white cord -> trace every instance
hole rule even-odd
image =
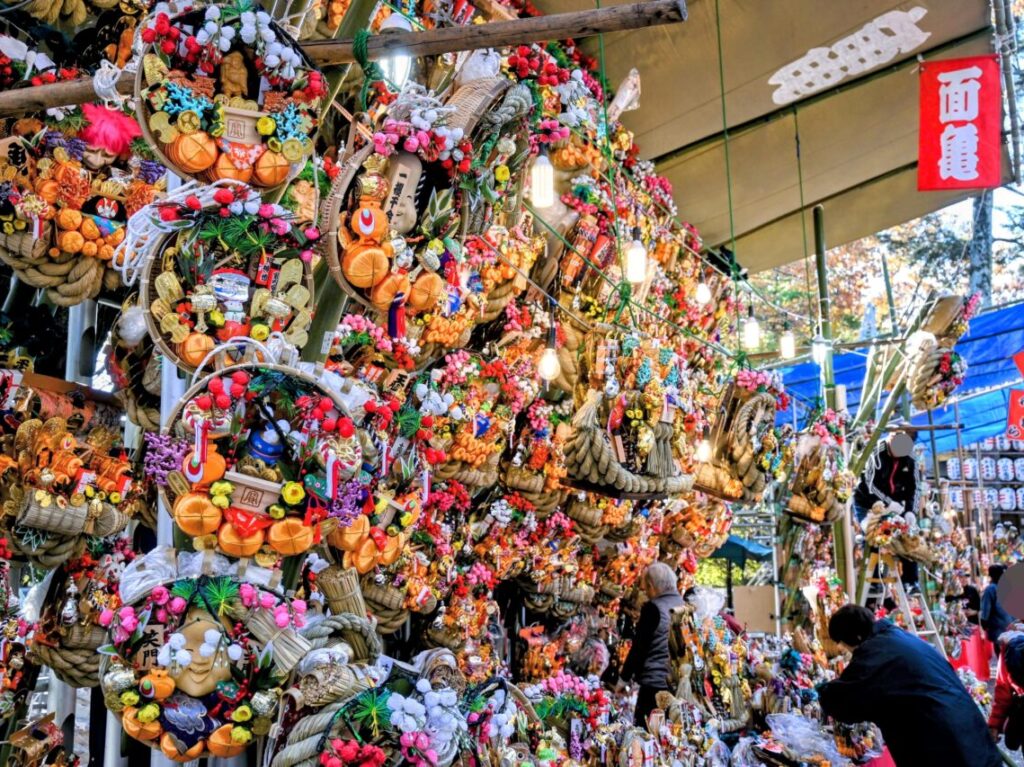
[[[119,92],[117,86],[122,74],[122,70],[108,60],[103,59],[93,76],[93,85],[96,95],[108,107],[118,106],[125,100],[125,96]]]
[[[204,208],[215,204],[213,197],[217,190],[226,186],[236,187],[245,186],[234,180],[220,179],[210,184],[194,180],[183,184],[159,199],[143,207],[127,220],[125,237],[115,250],[112,262],[113,268],[120,273],[123,284],[130,287],[135,283],[145,265],[150,259],[158,256],[155,250],[160,244],[164,235],[192,225],[187,221],[164,222],[160,217],[160,207],[170,203],[182,203],[189,196],[196,196]]]

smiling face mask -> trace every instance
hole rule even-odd
[[[170,675],[174,681],[178,690],[193,697],[200,698],[214,692],[218,683],[231,679],[230,667],[223,647],[219,647],[216,652],[205,656],[200,650],[206,642],[206,634],[210,631],[223,632],[223,626],[204,610],[193,609],[188,615],[185,624],[179,632],[185,639],[185,648],[191,656],[191,662],[177,669],[172,668]]]

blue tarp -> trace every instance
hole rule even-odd
[[[970,393],[1008,384],[1022,378],[1011,358],[1024,349],[1024,303],[982,314],[971,320],[969,332],[956,344],[956,350],[968,364],[967,377],[957,393],[961,398]],[[961,438],[965,445],[1004,432],[1008,406],[1008,393],[1005,389],[966,398],[960,405]],[[801,425],[812,405],[818,400],[820,388],[820,369],[815,362],[808,362],[781,369],[786,389],[794,398],[797,418]],[[834,355],[835,382],[847,386],[847,408],[852,413],[856,412],[860,401],[867,359],[866,352],[854,351]],[[937,451],[941,453],[956,449],[956,432],[952,430],[935,431]],[[934,424],[951,424],[956,422],[952,405],[931,411]],[[918,413],[911,418],[914,425],[923,426],[928,424],[928,413]],[[793,412],[779,413],[779,421],[793,419]],[[923,443],[930,452],[930,439],[922,438]]]
[[[711,555],[711,558],[718,558],[727,559],[741,568],[745,567],[747,559],[758,561],[765,561],[772,558],[772,549],[759,543],[730,534],[727,541]]]

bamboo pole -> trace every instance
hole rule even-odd
[[[571,38],[581,38],[606,33],[677,23],[687,18],[685,0],[648,0],[642,2],[588,10],[476,25],[409,32],[393,31],[369,38],[367,48],[369,60],[381,59],[398,52],[414,57]],[[85,103],[97,100],[91,77],[30,88],[14,89],[0,94],[0,118],[59,107]],[[355,62],[352,38],[302,43],[302,47],[316,65],[321,67]],[[117,82],[117,91],[125,96],[134,93],[134,74],[125,72]]]

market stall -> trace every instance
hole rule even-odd
[[[609,77],[604,34],[679,29],[688,14],[683,2],[663,0],[543,15],[528,2],[339,2],[258,7],[244,0],[180,7],[86,2],[18,6],[14,20],[67,34],[73,48],[39,31],[1,39],[0,255],[9,279],[0,325],[0,499],[1,619],[0,762],[25,765],[70,764],[85,750],[106,767],[229,759],[278,767],[488,764],[750,765],[863,763],[883,752],[877,731],[824,719],[814,690],[847,662],[826,624],[854,587],[838,562],[831,524],[848,520],[858,468],[876,436],[834,401],[797,420],[785,377],[749,356],[761,344],[758,317],[774,310],[746,283],[741,262],[706,245],[678,209],[679,190],[638,149],[629,116],[649,108],[645,72]],[[668,629],[670,688],[634,723],[635,691],[616,685],[640,636],[642,604],[654,598],[647,567],[667,565],[683,603]],[[785,590],[771,601],[776,631],[762,636],[735,626],[717,593],[695,582],[701,560],[781,559]],[[935,408],[960,382],[932,376],[975,315],[970,300],[932,296],[915,310],[932,340],[900,351],[898,378],[924,408]],[[870,545],[927,563],[935,592],[952,596],[973,551],[959,528],[927,513],[915,527],[902,518],[873,520]],[[733,520],[752,508],[771,518],[769,547],[731,535]],[[956,647],[964,623],[951,602],[942,633]],[[40,716],[41,678],[50,692]]]

